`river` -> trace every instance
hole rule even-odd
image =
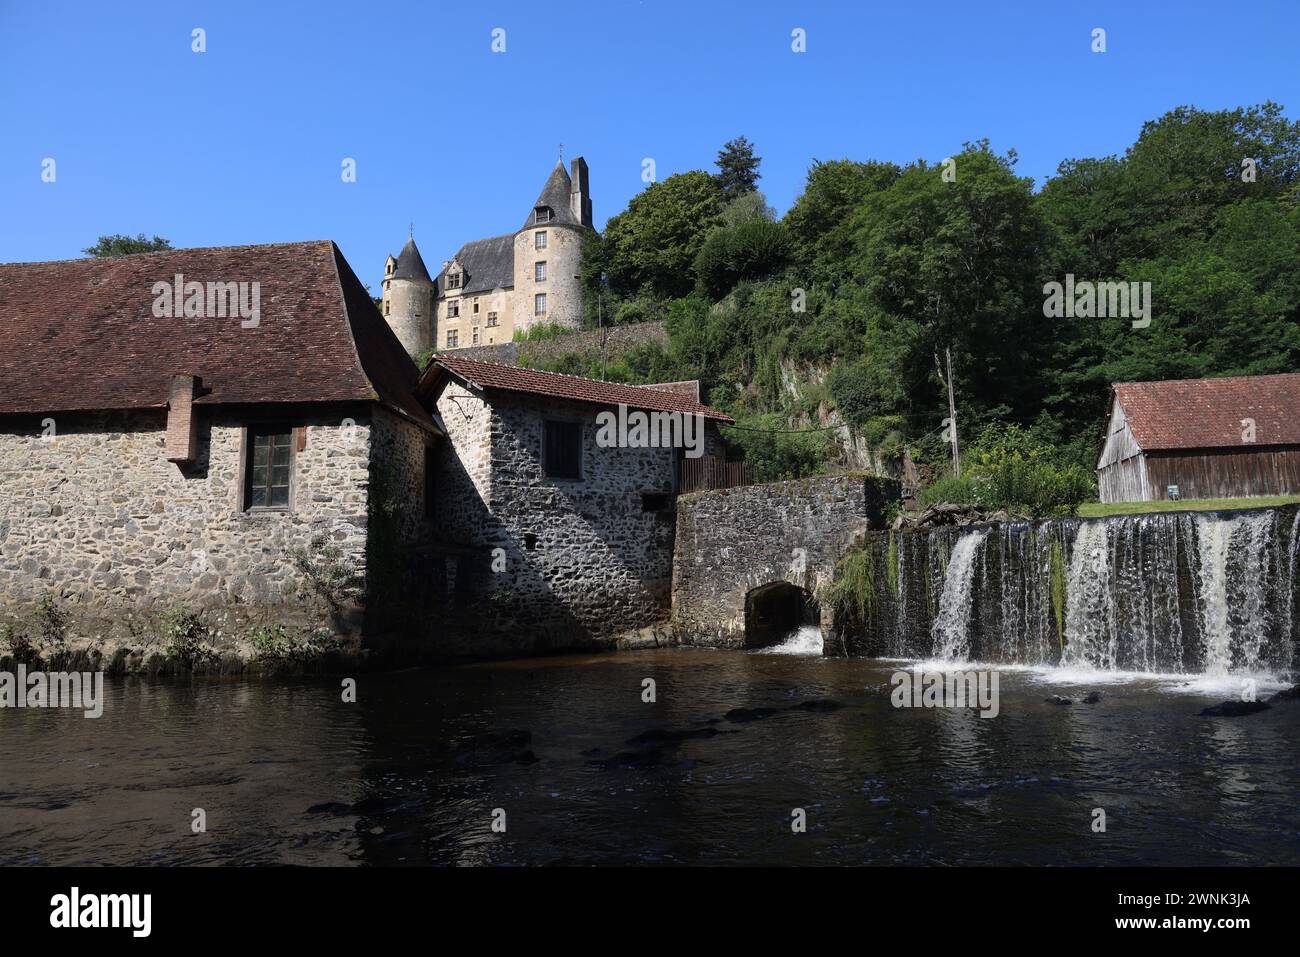
[[[982,718],[973,710],[894,708],[889,699],[896,660],[824,658],[794,639],[783,654],[681,649],[560,657],[359,675],[356,703],[343,703],[339,679],[157,681],[110,678],[102,718],[55,710],[0,710],[0,863],[9,864],[363,864],[369,865],[564,864],[1300,864],[1300,700],[1240,718],[1202,718],[1198,710],[1235,694],[1237,681],[1004,667],[997,718]],[[203,811],[207,830],[192,833],[195,809]],[[791,830],[797,808],[806,815],[806,832]],[[1106,831],[1094,832],[1095,808],[1105,811]],[[1052,693],[1074,698],[1072,706],[1045,702]],[[1100,703],[1082,704],[1085,691],[1102,690]],[[654,702],[643,701],[646,678],[654,681]]]

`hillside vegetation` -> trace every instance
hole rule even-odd
[[[938,364],[951,348],[962,444],[1014,425],[1016,441],[1050,464],[1091,474],[1110,382],[1296,371],[1300,364],[1300,128],[1273,103],[1211,113],[1184,106],[1146,124],[1124,156],[1066,159],[1042,187],[1017,174],[1014,149],[999,155],[986,140],[970,143],[950,158],[900,164],[876,159],[812,160],[802,195],[779,220],[758,190],[760,163],[743,137],[720,151],[717,172],[688,171],[647,186],[583,250],[588,326],[666,319],[669,343],[638,346],[609,368],[607,377],[632,382],[701,379],[709,402],[733,414],[741,427],[727,432],[733,453],[751,459],[762,480],[812,474],[839,463],[855,444],[893,458],[907,445],[927,478],[941,477],[949,454],[941,433],[948,406]],[[1127,317],[1047,318],[1044,285],[1074,281],[1151,283],[1151,322],[1144,326]],[[551,367],[589,376],[591,363],[558,357]]]

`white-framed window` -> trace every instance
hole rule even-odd
[[[535,282],[545,282],[547,277],[547,266],[546,261],[539,261],[535,263]]]
[[[498,326],[498,314],[490,310],[487,315],[487,327],[494,327]]]
[[[541,316],[546,314],[547,301],[547,297],[545,293],[537,293],[534,298],[534,312],[535,316]]]
[[[550,207],[540,206],[535,209],[535,223],[549,223],[552,219],[552,211]]]
[[[459,315],[459,301],[449,301],[447,305],[447,314],[448,318],[457,318]]]
[[[458,347],[458,330],[448,330],[446,334],[446,348],[454,348]]]
[[[480,344],[480,334],[479,327],[472,327],[472,345],[476,346]]]
[[[536,231],[534,235],[535,237],[535,249],[539,250],[547,248],[547,231],[544,230],[540,231]]]

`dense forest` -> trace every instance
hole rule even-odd
[[[948,412],[941,357],[950,349],[961,439],[977,446],[980,435],[1010,435],[1090,474],[1111,381],[1295,372],[1300,366],[1300,130],[1274,103],[1212,113],[1184,106],[1145,124],[1125,155],[1065,160],[1041,187],[1016,173],[1016,153],[998,154],[983,140],[937,161],[812,160],[802,194],[779,220],[759,189],[761,162],[743,136],[724,145],[714,172],[690,170],[651,184],[586,245],[583,268],[588,326],[666,319],[669,344],[640,345],[607,369],[607,377],[633,382],[699,378],[709,401],[738,419],[727,435],[734,452],[752,459],[762,478],[794,477],[832,467],[843,448],[843,422],[871,448],[896,457],[906,445],[928,478],[942,475],[948,454],[941,432]],[[1149,325],[1123,318],[1048,318],[1045,284],[1076,280],[1151,283]],[[559,371],[593,374],[587,359],[555,362]]]

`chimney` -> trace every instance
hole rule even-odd
[[[193,409],[193,400],[196,392],[201,385],[201,377],[189,374],[178,374],[173,376],[170,394],[166,428],[165,451],[167,460],[182,465],[192,463],[197,457],[198,435],[198,421]]]
[[[588,168],[584,158],[578,157],[571,162],[571,208],[574,215],[582,225],[589,228],[593,228],[592,205],[589,189]]]

